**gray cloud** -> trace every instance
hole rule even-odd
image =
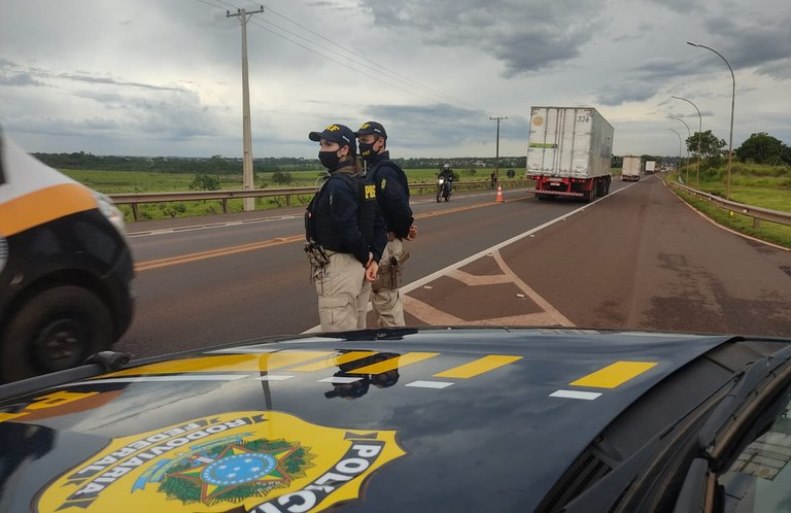
[[[4,73],[0,74],[0,86],[43,86],[44,84],[34,79],[29,73],[19,72],[9,75]]]
[[[121,81],[105,77],[98,77],[85,74],[78,74],[62,73],[57,75],[57,77],[70,80],[101,84],[121,86],[136,87],[146,89],[162,91],[182,91],[182,88],[155,85],[136,82],[131,82]]]
[[[679,0],[650,0],[652,3],[663,6],[671,10],[682,14],[686,14],[692,12],[706,12],[706,7],[704,3],[699,1]]]
[[[446,0],[438,2],[434,0],[412,0],[403,4],[386,0],[361,0],[361,4],[372,12],[376,26],[415,30],[424,43],[437,46],[475,47],[493,56],[505,65],[504,76],[512,76],[551,67],[578,56],[583,45],[591,40],[596,32],[590,27],[598,25],[603,11],[591,2],[569,0],[548,2],[541,0],[492,0],[483,4],[477,0]]]
[[[778,78],[787,78],[787,74],[777,75],[777,69],[772,63],[786,61],[791,53],[791,13],[787,9],[780,12],[774,12],[769,16],[765,13],[751,13],[740,16],[717,16],[706,20],[705,24],[712,34],[724,34],[723,38],[711,42],[701,41],[694,41],[714,48],[725,57],[734,69],[756,67],[759,73],[764,72]],[[716,55],[708,55],[715,65],[722,67],[723,63]],[[700,52],[709,52],[704,49],[699,49]]]

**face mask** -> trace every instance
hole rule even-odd
[[[322,165],[326,168],[331,171],[336,169],[340,160],[339,156],[338,156],[336,151],[319,151],[319,159]]]
[[[359,148],[361,157],[365,160],[369,160],[373,158],[375,154],[373,150],[374,143],[369,143],[359,142]]]

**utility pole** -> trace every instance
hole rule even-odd
[[[242,82],[243,104],[243,189],[250,190],[254,188],[251,132],[248,75],[247,38],[246,26],[250,18],[255,14],[265,12],[262,5],[258,10],[248,12],[244,9],[237,9],[236,13],[232,14],[226,10],[226,17],[237,17],[241,24],[242,32]],[[255,202],[254,198],[243,198],[244,211],[251,211],[255,209]]]
[[[495,174],[499,179],[499,146],[500,124],[500,120],[508,120],[507,116],[505,117],[492,117],[490,116],[489,120],[494,120],[497,122],[496,141],[496,167]]]

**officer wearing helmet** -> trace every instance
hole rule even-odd
[[[379,327],[396,327],[405,325],[403,303],[399,290],[399,280],[403,264],[408,257],[408,253],[404,250],[403,241],[413,241],[417,234],[412,210],[409,204],[410,191],[406,174],[390,157],[387,147],[387,134],[381,123],[374,121],[369,121],[362,124],[356,133],[359,143],[360,153],[365,162],[367,179],[375,184],[377,201],[388,231],[388,241],[380,263],[378,279],[371,284],[365,284],[358,305],[358,328],[364,329],[366,325],[368,302],[370,296],[374,313]]]
[[[379,262],[387,241],[387,233],[383,219],[377,208],[374,185],[364,180],[356,158],[356,144],[354,132],[344,125],[332,124],[320,132],[310,132],[309,139],[320,143],[319,160],[329,173],[329,177],[322,185],[308,206],[305,215],[306,237],[307,241],[305,249],[311,264],[311,277],[317,290],[319,315],[322,332],[354,330],[357,326],[357,301],[365,282],[372,282],[376,279]]]

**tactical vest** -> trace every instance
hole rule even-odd
[[[399,177],[403,189],[408,199],[409,199],[410,193],[408,185],[408,179],[404,171],[394,162],[390,159],[384,159],[375,163],[372,168],[368,171],[367,175],[371,181],[375,183],[377,194],[381,194],[380,183],[376,175],[381,166],[386,166],[396,171],[396,173]]]
[[[306,210],[305,217],[306,238],[309,242],[314,241],[330,251],[348,252],[349,248],[344,247],[343,242],[332,218],[329,196],[326,192],[327,186],[331,180],[338,179],[342,180],[354,194],[358,208],[358,227],[366,243],[371,246],[374,240],[374,228],[377,210],[375,185],[362,178],[352,176],[347,173],[335,172],[325,183],[310,202]]]

